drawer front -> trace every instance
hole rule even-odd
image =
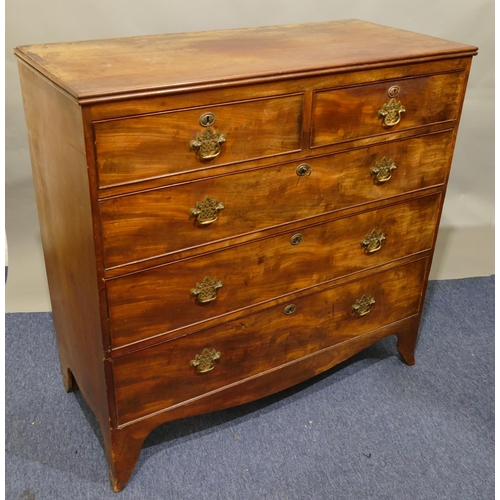
[[[445,183],[451,156],[451,132],[444,132],[401,141],[396,141],[340,154],[308,159],[306,168],[297,162],[140,193],[108,199],[100,203],[105,264],[107,268],[154,257],[324,213]]]
[[[103,187],[122,184],[215,166],[300,150],[303,95],[293,95],[277,98],[256,100],[225,105],[215,106],[100,122],[94,124],[96,143],[99,184]],[[211,126],[202,126],[200,122],[206,123],[208,112],[216,119]]]
[[[465,79],[464,73],[445,74],[371,84],[316,92],[314,96],[311,147],[320,146],[413,128],[457,119],[460,107],[460,100]]]
[[[288,233],[239,246],[139,272],[107,281],[111,342],[114,348],[183,327],[192,325],[242,309],[361,270],[382,264],[407,255],[427,250],[432,246],[441,197],[437,194],[315,226],[307,227],[296,233]],[[361,246],[364,240],[367,247]]]
[[[418,313],[427,260],[423,259],[343,286],[294,300],[294,313],[286,314],[283,306],[277,306],[257,314],[114,359],[113,366],[118,423],[125,423],[237,382],[266,370],[352,338]],[[375,300],[366,313],[358,309],[359,317],[352,309],[364,296]],[[198,354],[201,358],[197,367],[190,364]],[[202,356],[206,348],[209,352]]]

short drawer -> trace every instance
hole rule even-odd
[[[113,371],[118,421],[122,424],[211,392],[286,363],[418,313],[426,270],[427,260],[423,259],[346,285],[296,299],[286,307],[277,306],[251,316],[113,359]]]
[[[105,266],[109,268],[182,250],[333,211],[445,183],[451,157],[451,132],[448,131],[356,150],[346,153],[308,159],[306,163],[297,162],[170,187],[108,199],[100,202]]]
[[[300,149],[303,95],[299,94],[281,97],[254,100],[229,104],[125,118],[94,123],[99,183],[101,187],[123,184],[236,162],[288,153]]]
[[[276,236],[112,279],[107,280],[109,320],[112,347],[115,348],[150,337],[219,317],[346,275],[389,262],[395,259],[431,249],[442,196],[438,194],[318,225],[306,227],[297,232],[286,233]]]
[[[460,101],[464,86],[465,74],[461,72],[397,80],[386,81],[378,83],[315,92],[313,102],[311,146],[314,147],[358,139],[432,124],[457,120],[460,107]]]

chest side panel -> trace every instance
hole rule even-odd
[[[42,241],[54,322],[63,376],[70,384],[69,367],[86,399],[101,423],[109,421],[109,416],[103,358],[104,343],[101,322],[101,305],[99,301],[98,276],[91,199],[87,169],[86,149],[81,107],[22,63],[19,66],[27,126]]]

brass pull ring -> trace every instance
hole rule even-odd
[[[221,144],[226,141],[226,136],[218,131],[215,131],[210,128],[206,128],[202,134],[198,133],[197,132],[195,140],[190,141],[190,148],[196,151],[196,153],[201,159],[206,160],[212,159],[218,156],[221,152]]]
[[[196,354],[194,359],[190,361],[190,366],[195,367],[199,373],[205,373],[211,371],[215,366],[216,360],[220,359],[221,353],[215,350],[216,349],[211,350],[204,348],[201,354]]]
[[[376,183],[381,184],[388,182],[392,177],[392,171],[397,168],[394,162],[384,156],[380,161],[375,162],[375,166],[371,168],[370,173],[373,176]]]
[[[351,308],[353,312],[357,317],[361,317],[366,315],[370,312],[372,304],[375,304],[375,300],[372,296],[368,295],[363,295],[362,297],[356,300],[355,304]]]
[[[191,295],[196,297],[198,303],[203,304],[210,302],[216,299],[218,291],[223,285],[221,281],[216,278],[213,279],[207,276],[206,276],[201,283],[197,282],[195,288],[190,290]]]
[[[219,201],[217,198],[212,198],[208,195],[203,198],[202,202],[196,201],[195,203],[195,207],[190,209],[189,215],[196,218],[197,222],[201,225],[208,225],[214,222],[218,219],[219,212],[225,208],[224,203]]]
[[[388,127],[392,127],[396,125],[400,122],[402,113],[406,112],[405,107],[401,103],[394,98],[392,98],[388,103],[384,103],[382,107],[378,112],[378,117],[382,119],[384,125]]]
[[[386,239],[385,235],[380,231],[374,229],[370,234],[366,236],[364,240],[361,242],[361,246],[365,249],[365,253],[368,254],[374,253],[380,250],[382,246],[382,242]]]

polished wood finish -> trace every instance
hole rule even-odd
[[[242,103],[146,116],[117,120],[112,120],[95,124],[96,145],[98,162],[98,174],[101,187],[147,179],[169,174],[203,168],[208,164],[212,166],[263,157],[270,157],[300,149],[301,122],[296,118],[302,116],[302,94],[272,99],[254,100]],[[226,135],[226,142],[222,145],[220,155],[210,160],[203,160],[189,147],[190,141],[195,139],[197,133],[203,133],[204,129],[199,122],[201,115],[212,112],[216,118],[213,128]],[[276,128],[275,123],[281,123],[280,129]]]
[[[381,66],[393,63],[422,61],[476,54],[477,48],[466,45],[357,20],[314,23],[194,33],[174,34],[28,46],[18,48],[16,54],[81,101],[95,101],[100,98],[139,94],[145,91],[165,91],[193,86],[227,85],[255,79],[288,79],[292,76],[322,72],[343,71],[347,68],[371,65]]]
[[[471,60],[477,48],[355,20],[300,25],[17,47],[43,243],[64,385],[68,390],[79,388],[95,414],[103,434],[113,490],[119,491],[128,483],[146,436],[161,423],[249,402],[291,386],[328,369],[388,335],[396,335],[398,352],[406,363],[413,364],[419,322]],[[217,156],[201,159],[190,143],[206,129],[217,130],[226,137]],[[202,226],[189,211],[208,195],[222,202],[217,220]],[[385,127],[377,112],[395,93],[406,109],[399,124]],[[191,292],[207,276],[223,283],[205,304]],[[206,349],[217,353],[214,366],[202,374],[191,362]],[[397,166],[380,183],[371,170],[384,158]],[[352,309],[364,295],[374,297],[369,312]],[[199,122],[203,113],[214,113],[214,125]],[[375,245],[362,243],[374,231]]]
[[[303,162],[294,162],[173,186],[103,200],[100,204],[106,269],[132,262],[151,258],[280,225],[290,221],[297,221],[349,207],[441,185],[446,181],[451,143],[451,130],[332,155],[311,158]],[[207,195],[221,200],[225,206],[216,222],[209,226],[201,226],[190,214],[190,209]],[[370,173],[375,164],[385,157],[392,159],[397,167],[388,183],[378,184]],[[297,168],[305,163],[310,167],[309,173],[298,177]],[[139,239],[142,245],[135,245]]]
[[[296,309],[292,314],[286,315],[282,306],[275,307],[258,314],[193,334],[118,358],[113,362],[118,420],[121,424],[137,419],[226,386],[338,343],[344,342],[366,332],[416,314],[419,307],[421,285],[425,275],[426,260],[419,260],[403,266],[317,294],[309,295],[292,301]],[[204,348],[215,349],[222,353],[213,370],[206,373],[198,373],[189,363]],[[353,314],[351,307],[364,294],[374,295],[376,302],[368,315],[358,318]]]
[[[328,88],[348,87],[400,77],[419,77],[425,75],[440,73],[468,73],[468,58],[438,60],[428,64],[412,64],[372,70],[366,70],[299,79],[285,82],[275,82],[271,85],[258,84],[245,86],[244,91],[254,99],[266,97],[276,97],[283,94],[288,95],[292,92],[304,94],[304,100],[302,122],[302,150],[274,156],[272,162],[276,164],[295,160],[300,161],[306,156],[341,152],[361,147],[416,136],[419,132],[413,128],[400,130],[396,127],[390,134],[380,134],[321,146],[321,148],[310,148],[310,134],[313,93]],[[200,106],[206,108],[209,103],[214,105],[241,100],[241,89],[236,85],[234,88],[199,91],[195,89],[187,94],[168,94],[164,96],[145,99],[131,99],[115,102],[104,102],[88,108],[89,116],[93,123],[120,117],[141,116],[152,113],[163,114],[168,110],[177,110]],[[269,158],[260,158],[249,162],[243,161],[236,165],[232,164],[212,165],[212,161],[205,162],[204,168],[163,175],[154,178],[99,188],[100,199],[120,194],[136,192],[140,190],[175,184],[188,181],[253,169],[258,167],[269,166]],[[446,122],[423,126],[422,134],[447,129]]]
[[[63,382],[67,391],[79,388],[95,414],[102,431],[109,459],[111,455],[110,418],[115,418],[109,409],[106,376],[107,362],[103,362],[104,333],[101,322],[98,282],[98,263],[96,263],[92,213],[92,200],[89,190],[81,111],[76,103],[22,64],[19,68],[22,86],[24,108],[29,136],[30,151],[42,241]]]
[[[117,347],[182,328],[184,332],[213,317],[224,317],[236,310],[252,307],[283,295],[288,294],[368,268],[431,249],[440,205],[440,195],[421,198],[328,223],[302,228],[303,242],[292,246],[291,239],[295,233],[285,233],[277,237],[260,240],[230,249],[212,253],[135,273],[108,281],[108,302],[112,348]],[[223,285],[213,303],[200,305],[190,294],[190,290],[206,276],[221,280]],[[380,251],[367,255],[360,243],[374,229],[382,231],[386,238]]]
[[[263,372],[211,393],[171,407],[167,410],[154,413],[146,418],[122,425],[112,431],[113,445],[116,452],[110,465],[110,473],[113,488],[118,491],[125,487],[132,473],[145,439],[152,430],[159,425],[174,420],[210,412],[215,408],[222,409],[244,404],[255,399],[255,394],[264,397],[290,387],[313,377],[335,366],[384,338],[395,334],[398,340],[398,350],[406,363],[411,364],[420,315],[416,315],[409,318],[369,332],[342,343],[337,344]]]
[[[313,117],[311,147],[319,146],[381,134],[438,123],[448,122],[456,119],[459,111],[459,103],[465,75],[461,72],[457,73],[435,75],[426,77],[391,80],[382,83],[315,92],[313,100]],[[402,114],[401,121],[393,127],[387,127],[378,115],[384,104],[390,103],[389,89],[395,86],[399,88],[399,93],[395,99],[401,102],[406,111]]]

